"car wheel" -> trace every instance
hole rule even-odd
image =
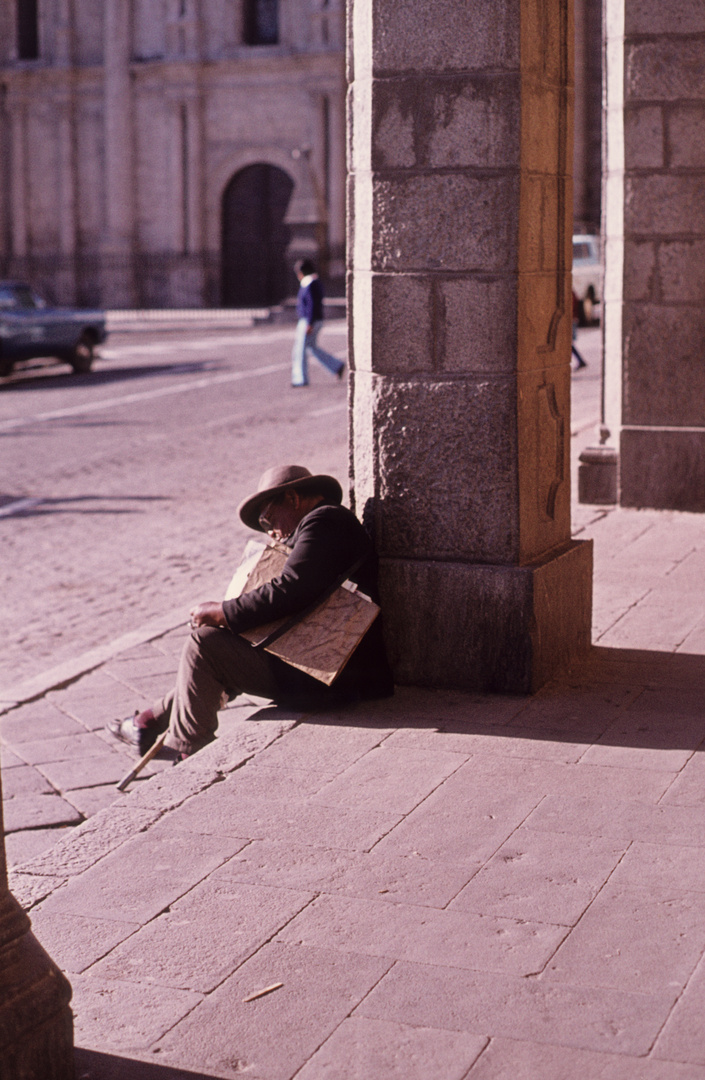
[[[94,340],[89,331],[84,330],[81,334],[70,356],[69,361],[73,369],[74,373],[85,373],[91,370],[94,358]]]

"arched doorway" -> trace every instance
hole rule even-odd
[[[289,291],[288,268],[284,259],[291,232],[284,220],[294,186],[292,179],[283,170],[265,163],[256,163],[243,169],[232,177],[224,192],[222,207],[222,301],[225,306],[240,307],[256,307],[279,303]]]

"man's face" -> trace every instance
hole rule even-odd
[[[272,539],[280,541],[285,539],[293,533],[298,525],[303,515],[300,498],[296,492],[292,491],[274,498],[264,506],[259,516],[259,525]]]

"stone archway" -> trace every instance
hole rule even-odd
[[[242,169],[232,177],[225,189],[222,201],[222,269],[221,288],[223,306],[250,307],[266,306],[281,302],[289,290],[289,268],[286,261],[286,253],[291,231],[284,221],[294,188],[294,181],[282,169],[267,163],[255,163]]]

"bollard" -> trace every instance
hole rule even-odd
[[[618,486],[617,477],[618,455],[616,448],[605,445],[586,447],[579,457],[578,484],[578,501],[582,504],[610,505],[618,502]]]

